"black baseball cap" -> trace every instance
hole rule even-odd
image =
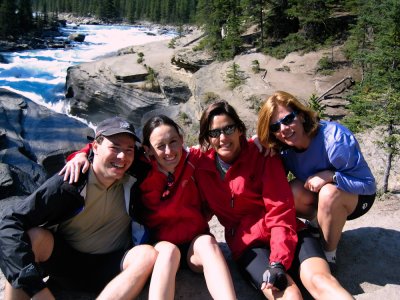
[[[120,117],[114,117],[105,120],[99,123],[96,129],[96,133],[95,137],[101,136],[111,136],[116,134],[125,133],[131,134],[137,142],[141,142],[137,135],[136,134],[135,129],[132,123],[131,123],[125,119]]]

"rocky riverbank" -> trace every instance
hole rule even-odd
[[[121,50],[118,56],[103,59],[93,63],[83,64],[69,70],[67,82],[67,94],[76,114],[97,120],[110,111],[114,114],[127,114],[140,124],[152,114],[165,113],[179,121],[184,127],[187,135],[186,142],[194,145],[200,112],[209,101],[216,98],[226,99],[237,109],[249,129],[249,135],[254,134],[257,118],[257,108],[262,100],[276,90],[285,90],[306,101],[311,94],[320,95],[347,76],[357,79],[359,75],[357,71],[346,67],[338,70],[332,76],[324,76],[316,72],[318,60],[329,52],[322,51],[301,55],[295,52],[281,61],[252,51],[235,57],[234,61],[243,73],[243,84],[233,89],[229,88],[226,75],[233,62],[215,62],[210,55],[193,49],[202,33],[196,30],[174,42],[166,41],[136,46]],[[26,171],[16,183],[30,182],[32,187],[26,188],[25,194],[46,177],[46,173],[56,171],[69,151],[79,148],[86,142],[87,127],[68,117],[50,112],[19,96],[3,91],[0,95],[1,112],[0,127],[4,131],[1,135],[1,162],[11,170],[5,184],[16,175],[11,172],[26,166]],[[378,201],[367,215],[346,224],[344,236],[338,250],[339,264],[338,279],[358,299],[397,299],[400,291],[400,261],[397,251],[399,247],[400,215],[399,194],[394,194],[383,201]],[[381,188],[386,153],[375,142],[384,134],[378,129],[358,136],[361,147]],[[178,274],[176,298],[197,300],[210,299],[202,276],[183,271]],[[261,299],[241,278],[231,261],[223,237],[223,230],[217,220],[213,219],[210,224],[229,261],[239,299]],[[329,115],[335,119],[347,113],[340,86],[336,91],[332,91],[333,96],[323,100]],[[395,159],[389,188],[394,191],[400,191],[399,160]],[[21,198],[5,185],[0,187],[11,197],[0,201],[0,209]],[[93,299],[95,296],[61,292],[60,299]],[[149,67],[157,73],[156,90],[149,90]],[[344,59],[339,46],[334,51],[334,59],[339,61]],[[253,69],[253,61],[258,61],[261,72],[255,73]],[[145,290],[139,299],[147,299]],[[186,91],[180,94],[174,91]]]

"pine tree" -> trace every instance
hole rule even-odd
[[[385,194],[388,190],[388,182],[393,158],[400,153],[400,134],[399,130],[400,120],[400,19],[400,3],[396,0],[367,0],[360,8],[359,14],[363,16],[353,30],[354,34],[349,52],[354,62],[363,68],[364,76],[357,89],[350,99],[353,113],[345,119],[346,124],[354,131],[358,131],[363,128],[371,128],[379,125],[382,130],[380,144],[386,150],[387,156],[383,190]]]
[[[32,12],[32,4],[30,0],[20,0],[19,7],[18,19],[19,21],[19,29],[23,32],[31,31],[33,19]]]
[[[327,4],[332,1],[328,0],[289,0],[289,5],[290,7],[287,11],[289,15],[298,19],[300,24],[301,29],[305,39],[309,39],[318,42],[322,42],[328,33],[326,30],[326,21],[330,14],[330,10]]]
[[[16,4],[14,0],[2,0],[0,8],[0,33],[2,37],[8,37],[12,36],[17,33],[17,27],[18,29],[17,22],[16,13],[17,9]]]

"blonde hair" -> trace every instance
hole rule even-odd
[[[266,99],[266,100],[259,112],[258,118],[257,133],[259,139],[262,145],[269,148],[273,148],[279,151],[285,144],[279,141],[274,134],[270,131],[271,119],[273,115],[279,106],[289,107],[292,111],[296,111],[304,120],[303,124],[305,132],[311,137],[314,137],[317,132],[319,123],[319,118],[317,113],[303,104],[296,98],[292,95],[283,91],[276,91],[273,95]]]

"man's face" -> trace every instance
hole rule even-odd
[[[95,141],[93,144],[94,159],[93,160],[93,169],[98,180],[107,187],[117,180],[121,178],[130,167],[134,160],[134,151],[135,141],[132,135],[124,133],[105,137],[100,144]]]

